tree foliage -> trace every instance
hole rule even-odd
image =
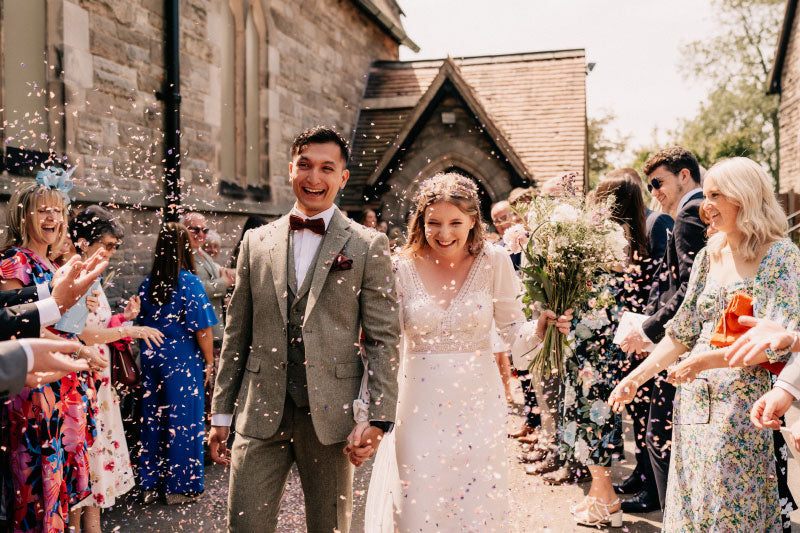
[[[621,137],[618,131],[611,132],[611,125],[617,117],[612,113],[608,112],[598,117],[589,117],[587,125],[587,139],[589,178],[589,185],[590,189],[594,188],[602,175],[614,168],[612,159],[624,151],[627,143],[627,137]]]
[[[685,73],[691,78],[711,84],[711,92],[695,117],[682,123],[675,135],[677,141],[696,153],[702,165],[708,167],[720,158],[740,155],[750,157],[763,165],[774,177],[777,189],[779,170],[778,147],[778,98],[766,94],[768,81],[782,19],[784,0],[712,0],[715,10],[717,34],[688,44],[683,51]]]

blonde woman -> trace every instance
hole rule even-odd
[[[404,337],[395,436],[397,465],[401,482],[400,513],[394,524],[371,525],[376,514],[368,502],[367,531],[453,531],[504,531],[507,526],[508,501],[506,451],[506,403],[502,382],[492,355],[491,336],[494,320],[503,339],[517,356],[540,344],[547,323],[556,323],[556,315],[547,310],[538,323],[526,323],[519,295],[522,290],[508,254],[499,247],[485,242],[476,185],[469,179],[454,173],[436,175],[422,184],[414,202],[416,207],[410,224],[408,241],[395,261],[396,281]],[[370,499],[386,485],[386,473],[373,472]],[[572,315],[559,317],[557,326],[567,333]],[[380,446],[378,464],[391,447]]]
[[[781,531],[782,525],[772,432],[754,427],[749,421],[749,407],[772,386],[769,372],[760,366],[729,368],[724,360],[724,351],[712,351],[709,342],[721,315],[734,294],[740,292],[752,296],[755,317],[785,322],[800,315],[800,251],[785,237],[787,228],[786,218],[773,193],[771,180],[759,165],[746,158],[734,158],[718,163],[707,172],[703,189],[705,199],[702,207],[716,233],[695,260],[685,299],[677,314],[667,325],[665,337],[648,358],[616,387],[608,400],[616,412],[632,400],[639,386],[658,372],[679,361],[679,366],[671,372],[672,380],[678,384],[673,421],[672,458],[669,474],[664,520],[664,531]],[[767,350],[756,363],[786,361],[789,353]]]

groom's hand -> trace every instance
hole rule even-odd
[[[231,464],[231,461],[229,453],[227,449],[227,442],[230,432],[230,428],[226,426],[212,426],[209,436],[209,451],[212,459],[215,463],[227,466]]]
[[[372,426],[367,422],[360,422],[356,426],[348,437],[347,444],[343,451],[348,456],[350,461],[354,466],[359,467],[365,461],[375,453],[383,436],[383,431],[379,428]]]

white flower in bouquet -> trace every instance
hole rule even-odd
[[[580,212],[570,204],[563,203],[556,206],[553,210],[550,220],[554,223],[561,223],[568,224],[576,222],[580,217]]]
[[[515,254],[520,253],[527,243],[529,238],[528,232],[522,224],[516,224],[505,231],[503,239],[510,252]]]

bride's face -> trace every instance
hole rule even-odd
[[[456,256],[463,253],[468,241],[470,231],[475,225],[474,217],[467,215],[457,206],[449,202],[441,201],[430,205],[426,208],[424,216],[426,243],[438,254],[444,256]]]

